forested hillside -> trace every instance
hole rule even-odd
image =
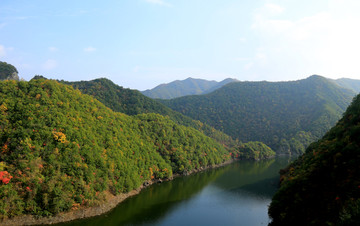
[[[357,93],[359,93],[360,91],[360,80],[344,78],[340,78],[342,79],[331,80],[334,82],[338,85],[348,89],[352,90]]]
[[[121,112],[130,115],[135,115],[147,113],[156,113],[167,117],[178,124],[191,127],[203,133],[207,136],[226,146],[227,148],[235,158],[254,159],[258,159],[269,158],[275,154],[268,146],[260,142],[253,142],[243,143],[233,139],[228,135],[213,128],[199,121],[194,120],[175,111],[158,102],[157,101],[145,96],[136,90],[126,89],[115,84],[111,81],[104,78],[89,81],[73,82],[60,81],[63,83],[71,85],[82,92],[91,95],[110,108],[115,111]]]
[[[83,93],[91,95],[110,108],[114,111],[124,113],[130,115],[134,115],[146,113],[156,113],[164,116],[168,116],[171,120],[181,125],[189,126],[201,131],[206,135],[218,141],[219,142],[228,146],[234,146],[238,145],[238,142],[234,141],[231,137],[199,121],[196,121],[173,110],[158,102],[157,101],[145,96],[136,90],[126,89],[113,83],[113,82],[104,78],[88,81],[72,82],[60,81],[63,83],[71,85],[75,88],[80,90]]]
[[[0,61],[0,80],[19,80],[18,73],[17,69],[12,65],[5,62]]]
[[[279,153],[302,153],[309,144],[322,136],[327,130],[331,128],[341,116],[355,94],[351,91],[340,87],[320,76],[312,76],[303,80],[288,82],[238,82],[229,84],[207,95],[193,96],[189,96],[168,100],[163,100],[162,102],[173,109],[192,118],[199,120],[243,142],[254,141],[261,141],[268,145]]]
[[[155,114],[144,114],[133,117],[114,112],[92,97],[72,88],[52,80],[39,79],[28,82],[4,81],[0,84],[0,218],[5,218],[25,214],[46,216],[81,207],[91,206],[103,200],[106,192],[117,194],[129,191],[140,186],[145,181],[157,178],[161,179],[171,177],[173,173],[182,173],[230,160],[231,154],[223,146],[193,128],[181,126],[162,116]]]
[[[305,154],[291,164],[285,169],[281,171],[281,185],[279,190],[274,197],[269,208],[269,214],[273,221],[271,225],[359,225],[360,219],[360,108],[360,94],[353,101],[340,121],[319,141],[310,145]]]
[[[150,90],[141,91],[143,94],[149,97],[153,98],[166,99],[170,99],[190,95],[198,95],[208,93],[213,91],[227,84],[232,82],[236,82],[238,80],[228,78],[220,82],[212,81],[201,79],[188,78],[184,80],[177,80],[173,82],[166,84],[162,84]]]

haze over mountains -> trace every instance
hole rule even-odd
[[[147,113],[155,113],[165,116],[178,124],[189,127],[191,127],[199,131],[218,142],[226,146],[229,151],[237,158],[256,159],[267,158],[275,154],[271,149],[261,142],[251,142],[243,143],[233,139],[228,135],[215,129],[207,124],[193,119],[173,110],[159,102],[143,95],[138,90],[125,89],[115,84],[111,81],[107,79],[102,78],[90,81],[72,82],[60,81],[63,83],[71,85],[75,88],[80,90],[83,93],[91,95],[110,108],[114,111],[121,112],[130,115],[135,115]]]
[[[309,144],[322,136],[327,130],[331,128],[341,116],[355,95],[355,92],[341,87],[323,77],[314,75],[306,79],[288,82],[235,82],[224,86],[211,93],[204,95],[200,95],[186,96],[169,100],[163,100],[162,102],[171,108],[183,114],[208,124],[240,141],[246,142],[251,141],[261,141],[268,145],[279,153],[302,153]]]
[[[359,93],[360,91],[360,80],[344,78],[340,78],[342,79],[330,80],[333,81],[338,85],[348,89],[352,90],[357,93]]]
[[[162,84],[152,89],[143,91],[141,92],[145,95],[152,98],[165,99],[169,99],[183,96],[192,95],[196,95],[209,93],[229,83],[238,81],[239,80],[229,78],[224,80],[220,82],[212,81],[201,79],[188,78],[184,80],[177,80],[167,84]]]
[[[171,99],[184,96],[193,95],[198,95],[207,94],[212,92],[216,90],[229,83],[235,82],[239,82],[239,80],[230,78],[224,79],[223,81],[219,82],[202,79],[196,79],[190,77],[184,80],[177,80],[166,84],[162,84],[155,87],[156,88],[146,90],[140,92],[144,95],[154,99]],[[357,93],[360,92],[360,80],[344,78],[339,79],[327,79],[344,88],[349,89]]]

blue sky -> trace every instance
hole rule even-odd
[[[74,81],[105,77],[122,86],[142,90],[152,88],[159,84],[192,77],[219,81],[229,77],[244,81],[256,81],[260,80],[277,81],[297,80],[316,74],[331,78],[339,78],[343,77],[360,79],[359,55],[360,51],[360,1],[356,0],[167,0],[112,0],[102,1],[88,0],[84,1],[62,0],[0,0],[0,61],[5,61],[17,67],[20,77],[29,80],[37,74],[50,78]]]

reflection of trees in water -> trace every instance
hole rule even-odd
[[[182,204],[185,204],[188,200],[199,192],[210,183],[220,176],[226,171],[227,167],[223,167],[215,169],[209,170],[188,176],[177,178],[171,181],[153,185],[145,189],[139,194],[126,200],[113,210],[107,214],[97,217],[71,222],[63,225],[112,225],[141,224],[153,222],[155,223],[168,214],[177,207]]]
[[[222,194],[227,193],[232,193],[229,195],[235,195],[237,193],[246,191],[249,196],[260,196],[270,198],[277,187],[278,175],[279,170],[288,164],[289,158],[285,156],[280,158],[257,161],[241,161],[219,168],[210,170],[184,177],[176,178],[175,180],[153,185],[145,189],[140,194],[126,200],[108,214],[84,220],[78,221],[62,225],[120,225],[155,224],[183,205],[187,204],[189,200],[203,190],[207,185],[211,184],[221,189]],[[266,186],[273,181],[273,187]]]
[[[278,186],[279,170],[287,166],[292,159],[294,159],[289,156],[282,156],[282,157],[265,160],[258,161],[254,162],[250,161],[241,161],[231,165],[229,169],[219,178],[213,183],[216,186],[227,192],[237,193],[245,191],[257,196],[263,196],[269,198],[271,198]]]

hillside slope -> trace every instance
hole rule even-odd
[[[310,145],[305,154],[291,164],[285,169],[281,171],[281,186],[279,190],[273,198],[269,210],[269,214],[273,221],[271,225],[359,225],[360,219],[360,108],[360,95],[358,95],[349,107],[340,121],[319,141]]]
[[[230,153],[221,145],[195,129],[179,125],[168,119],[157,114],[143,114],[133,117],[114,112],[92,97],[72,88],[52,80],[39,79],[28,82],[4,81],[0,83],[0,219],[25,214],[48,216],[61,212],[94,205],[104,200],[107,193],[118,194],[137,188],[147,180],[170,178],[173,173],[184,173],[223,162],[231,158]]]
[[[0,80],[15,80],[19,81],[19,78],[17,69],[12,65],[5,62],[0,61]]]
[[[208,124],[242,142],[255,141],[261,141],[268,145],[274,150],[280,153],[302,153],[308,144],[320,138],[327,130],[331,128],[341,116],[355,94],[349,90],[339,87],[321,76],[312,76],[303,80],[288,82],[238,82],[229,84],[209,94],[197,96],[189,96],[168,100],[161,101],[171,108],[185,115]]]
[[[71,85],[76,89],[78,89],[83,93],[91,95],[110,108],[114,111],[124,113],[128,115],[134,115],[146,113],[156,113],[164,116],[168,116],[171,120],[181,125],[189,126],[201,131],[206,135],[218,141],[219,142],[228,146],[233,146],[237,144],[231,137],[199,121],[196,121],[173,110],[159,102],[148,97],[147,97],[136,90],[126,89],[113,83],[111,80],[103,78],[88,81],[72,82],[60,81],[63,83]]]
[[[201,79],[188,78],[184,80],[177,80],[173,82],[166,84],[162,84],[150,90],[141,91],[143,94],[151,98],[166,99],[170,99],[190,95],[198,95],[202,94],[209,93],[227,84],[232,82],[236,82],[238,80],[229,78],[220,82],[212,81]]]
[[[135,115],[147,113],[156,113],[166,117],[178,124],[196,129],[204,134],[222,144],[226,147],[233,157],[237,158],[254,159],[259,159],[268,158],[276,154],[267,146],[260,142],[253,142],[243,143],[233,139],[228,135],[213,128],[199,121],[194,120],[175,111],[157,101],[145,96],[136,90],[126,89],[115,84],[111,81],[104,78],[89,81],[73,82],[60,81],[63,83],[71,85],[82,92],[91,95],[110,108],[115,111],[121,112],[130,115]]]
[[[331,80],[334,82],[338,85],[348,89],[352,90],[357,93],[359,93],[360,91],[360,80],[344,78],[340,78],[342,79]]]

